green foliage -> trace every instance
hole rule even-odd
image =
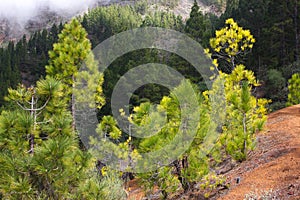
[[[141,14],[142,15],[146,14],[146,12],[148,8],[148,4],[147,0],[140,0],[136,2],[135,3],[134,7],[136,12]]]
[[[1,171],[0,180],[0,194],[5,199],[117,199],[125,199],[126,195],[122,187],[122,182],[119,175],[111,170],[108,175],[101,179],[95,170],[96,160],[92,158],[90,153],[80,149],[78,138],[72,127],[72,119],[70,114],[67,110],[67,103],[64,97],[62,83],[49,76],[44,80],[38,81],[36,87],[27,88],[21,85],[15,90],[9,88],[9,94],[7,100],[15,102],[19,108],[11,111],[3,111],[0,117],[0,166]]]
[[[265,99],[256,99],[251,93],[253,87],[259,86],[253,72],[245,69],[245,66],[241,64],[236,64],[236,56],[243,55],[244,52],[252,48],[255,41],[249,30],[245,30],[237,25],[231,18],[225,21],[230,26],[217,31],[216,32],[216,38],[212,38],[210,43],[215,52],[224,57],[226,57],[232,68],[232,72],[228,74],[222,72],[214,83],[212,91],[205,92],[206,97],[208,104],[208,96],[211,96],[217,93],[220,88],[224,87],[224,99],[226,111],[224,116],[220,116],[221,121],[223,124],[220,139],[222,146],[221,151],[224,149],[227,153],[235,159],[241,161],[245,160],[247,157],[247,152],[255,147],[255,133],[263,128],[266,118],[267,111],[266,106],[269,101]],[[214,59],[214,65],[218,68],[218,60]],[[211,107],[212,110],[215,107]]]
[[[16,103],[20,108],[12,111],[3,111],[0,117],[0,149],[1,147],[0,159],[1,165],[0,192],[5,199],[45,199],[43,198],[58,199],[75,198],[78,191],[80,182],[88,178],[85,174],[92,170],[93,164],[89,153],[80,151],[77,138],[71,127],[71,119],[69,114],[66,109],[66,102],[62,100],[63,96],[61,83],[50,77],[37,83],[37,87],[26,88],[21,84],[16,90],[10,89],[7,99]],[[54,103],[60,101],[63,103],[57,104]]]
[[[96,108],[100,109],[105,103],[105,97],[103,96],[103,92],[102,85],[104,80],[103,73],[99,72],[98,66],[99,62],[95,61],[94,56],[92,52],[90,52],[87,56],[79,71],[75,75],[74,73],[75,78],[74,82],[75,81],[73,90],[73,94],[75,97],[76,103],[80,105],[81,104],[85,104],[89,105],[90,108]]]
[[[167,28],[181,31],[185,28],[181,17],[172,13],[156,11],[158,12],[146,13],[144,17],[137,11],[135,7],[129,6],[112,5],[107,7],[101,7],[91,10],[83,17],[82,22],[88,33],[88,37],[90,38],[93,45],[94,46],[111,36],[120,32],[140,27],[150,26]],[[104,73],[103,92],[106,98],[106,102],[110,102],[110,99],[113,89],[119,78],[132,68],[147,63],[165,63],[171,66],[173,66],[181,72],[188,75],[191,79],[195,73],[190,67],[186,67],[187,62],[175,55],[170,55],[170,53],[152,49],[141,49],[127,54],[115,60]],[[148,84],[137,90],[131,99],[130,106],[131,110],[136,105],[138,105],[142,102],[149,101],[158,103],[164,95],[168,95],[167,89],[155,84]],[[108,103],[100,110],[100,117],[111,114],[110,104]],[[198,77],[194,77],[197,81],[201,78]]]
[[[295,105],[300,103],[300,74],[298,73],[297,73],[293,75],[291,79],[289,79],[289,85],[288,87],[289,91],[288,98],[288,102],[287,104],[288,106]]]
[[[290,2],[284,1],[258,0],[230,0],[226,1],[212,0],[207,0],[203,2],[208,5],[221,5],[223,9],[226,3],[226,12],[219,17],[213,15],[200,17],[190,17],[187,22],[186,30],[189,29],[187,33],[204,42],[205,48],[208,43],[208,36],[204,40],[198,36],[202,34],[201,30],[205,30],[205,34],[211,32],[223,26],[226,18],[233,18],[240,25],[250,30],[253,35],[257,40],[256,44],[253,48],[247,55],[238,56],[236,64],[243,64],[253,71],[261,79],[266,76],[269,69],[275,69],[282,72],[286,82],[295,73],[299,71],[296,64],[299,60],[299,50],[300,46],[299,33],[299,25],[300,19],[298,14],[300,6],[299,0]],[[58,25],[53,25],[48,31],[44,30],[38,31],[24,37],[15,43],[11,42],[0,50],[0,105],[4,104],[3,98],[7,93],[7,87],[16,88],[17,84],[20,80],[27,86],[33,85],[41,76],[45,76],[45,66],[49,58],[48,51],[52,49],[53,43],[56,43],[58,39],[58,34],[63,28],[62,24]],[[112,35],[121,31],[139,27],[142,25],[149,25],[172,28],[179,30],[183,30],[183,24],[180,23],[179,17],[173,18],[170,13],[157,12],[150,14],[148,6],[146,5],[147,1],[136,1],[134,6],[125,6],[115,5],[92,9],[82,18],[81,23],[88,33],[88,38],[91,39],[91,43],[95,46]],[[162,57],[177,68],[185,71],[189,71],[188,64],[173,58],[169,59],[169,55]],[[232,68],[227,61],[220,58],[217,54],[212,57],[219,59],[220,69],[228,73],[232,70],[224,70]],[[273,99],[273,104],[282,105],[287,99],[287,95],[283,95],[282,97]],[[157,4],[164,4],[167,6],[176,5],[177,1],[158,1]],[[121,60],[122,66],[130,66],[125,64],[129,60],[134,59],[127,57]],[[200,82],[197,74],[192,76],[188,76],[196,82]],[[138,106],[139,98],[135,98],[137,99],[133,104]],[[110,93],[105,90],[111,87],[106,87],[104,91],[106,95]],[[106,106],[105,115],[110,114]],[[172,23],[178,24],[177,25],[172,27]],[[139,57],[139,53],[133,56]],[[268,92],[269,88],[263,89]],[[197,9],[193,9],[195,14]],[[112,72],[112,74],[121,74]],[[108,76],[106,80],[111,79]],[[167,95],[166,92],[161,95]],[[265,97],[270,98],[267,94]]]
[[[219,176],[213,173],[209,173],[203,177],[202,182],[200,184],[200,188],[203,190],[208,191],[203,195],[207,198],[209,198],[211,191],[215,190],[218,186],[222,185],[226,182],[226,178],[225,177]]]
[[[226,73],[221,72],[219,77],[215,79],[211,90],[204,93],[204,99],[199,95],[200,110],[195,111],[201,116],[197,124],[197,133],[191,146],[187,151],[171,164],[160,168],[156,171],[137,175],[148,192],[157,187],[162,191],[163,199],[178,189],[189,190],[197,182],[203,183],[203,187],[212,189],[223,182],[221,178],[210,172],[228,155],[239,161],[246,160],[248,151],[255,147],[255,133],[263,128],[266,118],[266,99],[255,99],[252,93],[259,84],[250,68],[260,77],[266,75],[265,84],[266,95],[278,104],[285,101],[284,89],[286,85],[286,80],[294,74],[289,81],[289,105],[300,103],[299,84],[298,62],[299,58],[299,17],[298,13],[299,2],[261,0],[257,1],[249,0],[232,1],[228,0],[226,13],[218,19],[203,15],[195,2],[185,28],[181,18],[171,13],[162,12],[146,13],[147,5],[141,1],[133,7],[115,5],[93,9],[83,16],[80,23],[75,20],[65,26],[63,32],[58,36],[62,26],[53,26],[49,32],[45,31],[36,32],[27,40],[25,36],[16,45],[9,43],[7,48],[0,48],[0,105],[2,96],[6,95],[7,87],[17,88],[8,90],[10,103],[17,103],[8,110],[4,110],[0,116],[0,166],[1,170],[0,181],[0,193],[4,199],[123,199],[125,196],[119,174],[110,169],[100,177],[94,171],[95,160],[91,159],[89,154],[80,150],[77,137],[71,126],[72,116],[67,110],[67,103],[73,88],[75,78],[87,84],[89,88],[98,94],[88,94],[88,98],[83,98],[85,94],[79,91],[74,92],[80,102],[88,103],[92,99],[100,104],[91,106],[101,108],[104,103],[103,92],[107,95],[107,102],[117,79],[133,67],[150,62],[159,62],[174,66],[179,72],[187,72],[189,78],[195,83],[201,84],[201,77],[193,71],[188,63],[170,53],[149,49],[132,52],[116,60],[103,75],[96,72],[96,63],[90,49],[107,38],[123,31],[144,26],[153,26],[173,29],[186,32],[204,46],[208,47],[208,40],[214,28],[224,23],[224,18],[234,18],[244,29],[231,19],[226,20],[225,27],[215,32],[217,37],[210,39],[211,51],[214,65]],[[139,162],[140,154],[160,149],[174,139],[178,131],[185,131],[180,128],[181,113],[179,103],[173,94],[155,85],[148,85],[136,91],[131,100],[133,114],[130,119],[132,123],[142,126],[148,132],[157,131],[155,136],[143,139],[124,137],[114,118],[107,115],[111,112],[107,107],[99,114],[103,117],[99,125],[97,131],[101,139],[108,141],[100,150],[111,149],[116,157],[122,159],[131,159],[130,164]],[[44,67],[48,58],[47,52],[51,49],[54,42],[53,50],[49,52],[50,60],[46,70],[49,76],[37,82],[35,87],[16,86],[22,71],[24,83],[33,84],[41,75],[45,76]],[[213,148],[207,151],[203,144],[205,137],[216,133],[220,134]],[[87,60],[84,72],[77,72],[84,60]],[[213,103],[208,100],[219,95],[224,98]],[[178,1],[165,1],[161,3],[170,6],[173,2],[175,7]],[[157,110],[152,110],[151,101],[159,103]],[[164,121],[160,116],[166,112],[167,123],[160,127]],[[182,85],[178,89],[184,95],[188,95]],[[217,2],[223,5],[224,1],[207,1],[207,3]],[[224,115],[219,111],[226,107]],[[220,121],[222,127],[216,127]],[[53,76],[64,84],[50,77]],[[256,37],[257,45],[253,46]],[[103,80],[105,88],[101,87]],[[154,117],[156,121],[149,121]],[[220,95],[223,90],[226,94]]]
[[[251,53],[247,57],[245,61],[247,68],[252,70],[261,79],[265,80],[268,70],[275,69],[283,73],[283,77],[285,78],[285,85],[287,85],[287,80],[290,79],[293,74],[299,72],[299,67],[297,63],[299,62],[299,49],[300,45],[299,38],[299,22],[300,17],[299,13],[300,3],[299,1],[293,1],[289,2],[283,1],[259,0],[239,0],[238,6],[235,8],[228,8],[224,14],[220,18],[219,24],[217,21],[217,26],[222,26],[224,19],[231,17],[235,19],[241,26],[248,28],[257,40],[256,44],[253,48]],[[282,108],[287,100],[287,94],[286,89],[279,96],[274,98],[266,94],[265,97],[273,100],[272,108]],[[276,91],[273,92],[268,86],[263,88],[264,92],[269,93],[276,94]],[[276,86],[273,90],[277,90]]]
[[[102,185],[101,181],[94,181],[99,178],[94,171],[95,163],[88,152],[83,152],[79,147],[79,142],[72,126],[72,117],[67,110],[68,106],[68,97],[71,93],[74,82],[73,76],[77,75],[80,80],[86,81],[89,88],[96,91],[99,96],[91,96],[100,103],[100,108],[103,103],[101,84],[103,80],[103,76],[98,73],[94,73],[97,68],[97,64],[90,53],[90,43],[86,37],[86,33],[78,21],[74,20],[71,23],[66,25],[59,37],[58,43],[54,45],[54,50],[49,53],[51,58],[50,64],[47,68],[48,75],[45,80],[41,80],[36,83],[36,87],[27,88],[23,85],[19,85],[17,89],[9,89],[9,94],[7,100],[14,102],[19,106],[19,109],[11,111],[3,111],[0,120],[0,134],[2,155],[1,163],[5,166],[19,165],[18,167],[4,168],[1,178],[0,191],[3,197],[7,199],[43,199],[47,198],[54,199],[76,199],[80,197],[85,198],[92,197],[103,198],[105,191],[109,191],[110,185]],[[89,71],[81,72],[78,73],[78,69],[85,58],[87,62],[85,66]],[[98,189],[90,191],[86,184]],[[118,196],[113,199],[120,199]]]
[[[204,181],[204,188],[212,189],[224,183],[221,177],[211,175],[211,170],[220,162],[229,155],[235,160],[242,161],[247,158],[248,151],[253,149],[255,145],[255,133],[263,129],[266,118],[266,104],[269,102],[265,99],[256,99],[251,93],[253,88],[259,86],[253,72],[245,69],[245,66],[235,64],[232,72],[228,74],[220,72],[219,77],[214,81],[212,89],[204,93],[204,101],[199,100],[200,108],[199,112],[201,116],[198,125],[198,131],[190,148],[179,159],[163,169],[173,171],[176,175],[177,179],[172,180],[176,186],[170,191],[174,191],[178,189],[178,183],[186,191],[190,189],[196,182]],[[173,134],[177,132],[180,118],[179,102],[172,96],[162,98],[159,107],[167,112],[168,123],[154,136],[144,139],[138,143],[138,151],[146,152],[160,148],[165,144],[172,141]],[[228,46],[223,48],[223,56],[234,57],[238,54],[243,54],[246,48],[253,48],[247,41],[254,42],[255,40],[250,36],[250,32],[233,26],[238,26],[231,20],[227,22],[243,33],[240,42],[237,42],[235,48]],[[155,182],[161,188],[163,195],[167,195],[170,184],[168,180],[168,173],[162,172],[158,171],[144,175],[139,175],[144,183],[147,181],[147,187],[152,188]],[[146,121],[145,116],[149,115],[147,103],[134,109],[133,122],[140,124]],[[208,149],[203,143],[205,137],[217,134],[220,134],[213,147]],[[234,41],[233,36],[226,34],[225,30],[222,37],[224,47]],[[164,182],[159,182],[161,176],[165,177]],[[220,110],[226,108],[224,115]],[[249,37],[243,42],[244,35]],[[213,64],[218,65],[216,59]],[[184,93],[180,88],[184,86],[179,86],[179,90]],[[210,102],[209,97],[215,100]],[[227,48],[228,55],[225,55],[226,51]],[[217,128],[217,124],[222,125]],[[222,99],[214,99],[218,97]],[[171,126],[167,126],[169,122]],[[217,45],[213,48],[218,48]],[[236,51],[237,47],[240,50]]]
[[[13,42],[9,42],[9,43],[6,49],[2,48],[0,48],[0,105],[2,105],[5,103],[4,100],[4,96],[7,95],[7,88],[11,87],[15,88],[20,79],[20,75],[18,59],[19,59],[17,51]]]
[[[237,23],[231,18],[225,21],[226,27],[216,31],[216,37],[210,39],[210,44],[212,51],[212,57],[215,58],[222,64],[222,61],[226,63],[229,69],[221,69],[226,71],[230,72],[241,62],[241,58],[243,58],[248,51],[252,49],[255,42],[253,35],[251,34],[249,30],[245,30],[241,27],[239,27]],[[209,51],[207,48],[207,54]]]
[[[168,167],[162,167],[157,170],[157,171],[149,173],[142,173],[137,175],[139,179],[142,186],[146,193],[146,195],[150,195],[154,191],[155,187],[159,187],[159,188],[162,192],[162,198],[165,199],[167,198],[169,193],[170,194],[176,192],[180,187],[180,183],[178,179],[172,172],[172,168]]]
[[[98,179],[99,183],[100,191],[102,191],[102,196],[101,194],[100,198],[105,199],[122,200],[126,199],[127,195],[124,189],[123,188],[124,183],[123,182],[120,178],[120,172],[117,172],[111,169],[109,169],[102,179],[99,181]],[[91,190],[89,189],[91,188],[87,188],[87,191]],[[89,199],[91,198],[86,198]]]
[[[37,81],[37,87],[26,88],[24,85],[19,85],[16,90],[10,89],[8,90],[9,94],[6,99],[13,102],[17,104],[20,109],[24,111],[18,113],[19,125],[25,129],[27,136],[23,138],[26,142],[31,136],[30,142],[33,146],[34,140],[35,137],[39,143],[42,138],[40,137],[46,138],[51,137],[54,135],[65,133],[69,133],[71,129],[68,129],[66,125],[70,122],[70,117],[66,113],[66,102],[62,100],[63,95],[61,83],[54,79],[50,77],[46,78],[48,79]],[[54,125],[53,123],[58,121],[56,120],[61,118],[64,118],[58,124]],[[48,130],[49,135],[41,132],[45,130]],[[33,147],[32,145],[30,151],[34,152],[33,151]],[[21,129],[18,129],[17,132],[21,132]],[[55,128],[61,128],[57,130]]]
[[[164,12],[152,12],[154,13],[150,13],[147,15],[145,17],[142,24],[143,27],[147,26],[154,27],[158,27],[172,29],[180,31],[183,29],[183,22],[181,17],[180,16],[176,16],[174,13]]]
[[[57,35],[60,30],[61,29],[54,24],[50,30],[42,30],[34,32],[31,36],[24,35],[20,40],[15,43],[10,41],[6,47],[0,48],[0,105],[6,104],[4,98],[7,94],[7,89],[11,87],[16,88],[18,83],[21,81],[27,86],[34,85],[37,80],[42,76],[45,76],[45,69],[44,67],[48,60],[48,51],[52,48],[52,44],[57,41]]]
[[[142,23],[142,18],[140,14],[132,7],[127,5],[125,6],[116,5],[112,5],[107,7],[98,7],[89,11],[84,17],[85,21],[84,26],[86,30],[89,34],[93,46],[95,46],[101,42],[114,34],[120,33],[120,32],[128,30],[139,27]]]
[[[103,75],[98,70],[98,63],[94,60],[94,56],[91,50],[91,44],[87,37],[87,33],[78,20],[74,19],[71,22],[65,25],[62,31],[58,36],[58,42],[53,45],[53,50],[49,52],[49,65],[46,66],[47,77],[52,76],[61,81],[62,83],[64,95],[64,101],[71,105],[71,107],[73,128],[75,128],[75,111],[79,108],[75,106],[87,105],[91,108],[100,108],[104,105],[105,101],[102,91]]]
[[[185,31],[190,36],[197,41],[206,48],[209,44],[209,40],[212,36],[212,26],[209,18],[207,14],[204,15],[199,9],[199,7],[197,3],[197,1],[195,1],[193,6],[191,10],[190,17],[186,22]]]
[[[203,182],[202,186],[206,189],[211,190],[220,185],[224,184],[224,180],[217,175],[213,175],[212,171],[224,158],[228,158],[228,155],[235,160],[242,161],[246,159],[249,151],[255,147],[255,135],[258,131],[262,130],[266,121],[266,104],[269,102],[265,99],[257,99],[252,95],[251,91],[259,85],[252,71],[246,70],[244,65],[239,64],[235,64],[230,74],[220,72],[220,75],[214,81],[212,89],[203,93],[205,99],[199,98],[200,110],[195,111],[201,116],[199,121],[197,121],[197,133],[189,149],[170,165],[162,167],[155,171],[137,175],[148,192],[154,189],[153,187],[158,186],[162,192],[163,198],[166,198],[169,194],[181,188],[186,191],[192,188],[196,182]],[[183,114],[180,109],[180,105],[174,93],[182,95],[186,95],[187,89],[183,83],[167,96],[163,97],[158,106],[156,111],[151,111],[151,104],[148,102],[134,108],[131,118],[133,124],[145,127],[148,124],[152,124],[149,118],[156,116],[154,113],[166,112],[166,123],[158,129],[155,135],[150,137],[133,141],[138,152],[144,153],[160,149],[174,140],[176,134],[183,130],[179,127],[182,120]],[[242,38],[232,47],[226,45],[235,41],[233,35],[228,35],[226,29],[218,32],[224,42],[218,42],[219,45],[223,44],[222,50],[224,57],[234,57],[253,47],[248,42],[255,42],[249,31],[245,31],[232,21],[229,20],[228,23],[232,29],[237,29],[241,32]],[[212,135],[218,135],[213,145],[210,149],[205,142],[213,140]],[[159,117],[154,118],[160,123]],[[169,177],[171,172],[176,175]],[[147,132],[151,130],[145,128],[144,131]],[[218,65],[217,59],[213,64]],[[243,40],[244,36],[249,39]],[[154,127],[158,123],[150,126]],[[218,48],[217,45],[213,48]]]
[[[224,145],[227,152],[235,159],[241,161],[246,159],[248,150],[252,150],[255,144],[255,132],[262,130],[263,126],[266,121],[266,115],[267,111],[265,107],[268,102],[266,99],[257,99],[251,95],[251,91],[252,87],[259,86],[255,79],[253,72],[246,70],[244,66],[238,65],[230,75],[224,75],[225,83],[226,114],[226,118],[225,123],[223,127],[223,132],[220,138],[221,141]]]
[[[100,123],[98,128],[98,132],[100,132],[104,133],[105,137],[110,137],[115,140],[120,138],[121,136],[121,131],[118,129],[117,124],[115,120],[112,116],[104,116],[102,119],[101,123]]]
[[[65,85],[65,95],[67,96],[71,94],[74,81],[74,77],[77,73],[82,63],[87,57],[90,52],[91,46],[90,42],[87,38],[87,33],[82,27],[78,20],[73,19],[70,23],[65,25],[64,28],[58,37],[58,42],[53,45],[53,50],[49,51],[49,58],[50,56],[49,64],[46,68],[47,75],[52,76],[62,81]]]
[[[141,181],[147,192],[151,192],[155,186],[158,186],[161,190],[164,199],[171,193],[182,188],[186,191],[190,189],[193,185],[209,172],[209,166],[208,157],[206,157],[206,153],[207,153],[202,144],[205,137],[209,129],[210,117],[204,107],[201,106],[201,110],[194,110],[196,115],[201,115],[200,120],[193,124],[198,128],[193,143],[187,151],[171,164],[167,166],[161,167],[156,171],[137,175]],[[152,112],[166,112],[166,116],[167,118],[165,123],[157,132],[154,136],[140,140],[135,145],[138,151],[143,153],[161,149],[163,147],[167,144],[174,142],[176,134],[187,131],[180,126],[184,115],[181,111],[179,102],[177,98],[179,96],[186,96],[188,91],[186,84],[182,83],[175,90],[171,92],[170,96],[163,97],[163,98],[157,108],[157,111],[150,112],[150,104],[146,103],[134,108],[134,112],[132,116],[132,122],[140,126],[149,123],[149,117],[157,116]],[[202,101],[200,98],[198,103],[202,105]],[[173,152],[168,152],[170,157]],[[147,128],[143,129],[144,131],[148,130]],[[153,118],[158,121],[157,117]],[[187,123],[194,123],[188,121]],[[155,125],[151,125],[152,128]]]
[[[270,109],[273,110],[277,110],[285,107],[287,95],[286,79],[284,78],[282,73],[279,71],[275,69],[270,69],[269,71],[268,69],[267,76],[265,82],[266,93],[265,94],[267,98],[271,99],[274,103],[270,104]]]

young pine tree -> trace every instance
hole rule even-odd
[[[242,62],[244,57],[253,47],[255,40],[253,36],[250,32],[250,30],[245,30],[241,27],[231,18],[225,21],[226,27],[216,31],[215,34],[215,38],[210,38],[210,50],[212,53],[212,58],[216,60],[221,64],[220,68],[225,72],[229,73],[234,70],[236,66]],[[209,52],[209,50],[206,51]]]
[[[0,190],[1,196],[5,199],[95,199],[96,196],[101,198],[104,190],[96,180],[98,175],[94,172],[95,162],[88,152],[84,152],[79,148],[79,144],[77,136],[72,128],[72,120],[71,116],[67,110],[67,105],[63,98],[64,96],[62,84],[58,81],[50,77],[43,80],[38,81],[36,87],[26,88],[21,85],[15,90],[10,89],[7,99],[17,104],[18,109],[3,111],[0,116],[0,166],[1,170],[0,181]]]
[[[288,98],[288,102],[287,104],[288,106],[295,105],[300,103],[300,74],[298,73],[297,73],[293,75],[291,79],[289,79],[289,85],[288,87],[289,91]]]
[[[91,44],[87,37],[87,33],[78,20],[73,19],[70,23],[66,24],[58,37],[58,42],[53,45],[53,50],[48,52],[50,57],[49,64],[46,68],[46,72],[48,76],[53,76],[62,82],[65,96],[65,98],[71,105],[73,120],[73,128],[75,128],[75,100],[79,103],[87,103],[85,101],[96,102],[98,109],[104,104],[104,98],[102,95],[102,91],[103,75],[98,70],[98,63],[95,61],[94,56],[91,50]],[[80,85],[80,84],[87,82],[87,89],[91,92],[89,98],[84,99],[83,90]],[[79,98],[75,99],[75,94]]]
[[[218,64],[219,58],[224,60],[230,68],[227,74],[220,71],[220,75],[214,83],[213,89],[206,94],[207,95],[214,94],[216,89],[217,90],[224,86],[224,99],[226,110],[221,133],[220,140],[222,144],[222,148],[231,156],[235,159],[241,161],[246,160],[248,150],[253,148],[255,144],[255,133],[263,128],[266,118],[267,111],[265,107],[268,102],[266,99],[257,99],[251,94],[252,88],[259,85],[252,71],[246,70],[244,65],[239,64],[240,60],[239,58],[252,48],[255,41],[249,30],[245,30],[241,27],[232,19],[226,20],[227,27],[221,29],[216,31],[216,37],[211,39],[210,43],[213,54],[212,57],[217,57],[218,59],[214,59],[214,65],[218,68]]]
[[[204,47],[207,47],[209,44],[209,39],[212,35],[212,26],[210,21],[207,15],[203,14],[202,11],[198,10],[200,9],[196,0],[195,0],[190,14],[190,18],[187,20],[185,28],[185,32],[188,34],[197,41],[201,43]]]

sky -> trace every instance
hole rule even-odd
[[[55,11],[59,13],[63,13],[74,14],[78,12],[79,11],[83,11],[87,9],[89,5],[93,4],[94,2],[98,2],[99,0],[0,0],[0,17],[5,17],[11,19],[15,19],[21,23],[24,22],[38,14],[38,9],[45,6],[49,7],[51,11]],[[109,0],[100,0],[102,1],[106,2]]]

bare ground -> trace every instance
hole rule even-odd
[[[226,176],[227,176],[231,186],[229,191],[225,196],[221,196],[219,199],[225,200],[244,199],[246,194],[252,193],[262,193],[265,191],[272,191],[274,199],[284,199],[300,200],[300,105],[289,107],[273,113],[268,116],[266,131],[258,134],[258,145],[254,152],[250,154],[249,159],[229,172]],[[240,178],[240,184],[236,183],[237,178]]]

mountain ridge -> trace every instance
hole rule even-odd
[[[49,29],[54,24],[58,24],[61,22],[66,22],[71,18],[75,16],[81,15],[88,10],[82,10],[73,15],[69,13],[63,12],[59,12],[52,10],[47,6],[39,8],[34,16],[25,22],[21,22],[16,18],[10,18],[0,17],[0,45],[6,42],[11,41],[16,41],[20,39],[24,34],[28,36],[36,31],[45,29]],[[195,0],[179,0],[178,4],[173,8],[160,4],[156,2],[148,5],[149,9],[149,12],[154,12],[160,10],[160,11],[173,12],[177,15],[182,16],[183,20],[186,20],[189,16],[191,8]],[[136,2],[132,0],[123,1],[121,0],[114,0],[108,1],[98,0],[90,7],[93,8],[100,6],[108,6],[113,4],[126,5],[132,5]],[[198,0],[199,7],[202,12],[207,13],[213,13],[217,15],[221,15],[222,11],[218,10],[215,5],[206,6],[203,2]]]

